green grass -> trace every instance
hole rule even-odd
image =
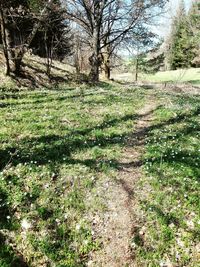
[[[195,85],[200,85],[200,69],[198,68],[193,68],[189,69],[183,69],[172,71],[158,72],[155,74],[141,74],[140,77],[143,80],[151,81],[156,82],[184,82],[189,83]]]
[[[0,93],[0,123],[1,127],[0,138],[0,226],[1,230],[0,239],[0,267],[21,266],[19,254],[23,254],[23,260],[27,262],[28,266],[41,266],[72,267],[84,266],[89,252],[98,248],[98,241],[94,238],[89,219],[89,215],[104,207],[96,192],[98,182],[105,179],[108,175],[114,178],[117,172],[121,152],[124,146],[126,137],[133,131],[137,115],[136,111],[144,104],[146,92],[132,88],[124,89],[117,86],[103,85],[99,87],[64,88],[57,90],[23,91],[16,92],[4,89]]]
[[[103,212],[106,208],[103,196],[99,196],[99,186],[108,178],[113,179],[117,178],[122,150],[128,145],[127,141],[133,134],[138,117],[137,112],[153,94],[160,106],[155,111],[153,124],[147,128],[147,134],[144,156],[143,176],[135,193],[139,192],[140,206],[136,208],[141,216],[141,228],[133,236],[133,251],[139,266],[148,266],[155,267],[168,265],[194,267],[200,266],[199,246],[200,224],[199,180],[200,174],[199,147],[199,118],[200,98],[196,96],[155,91],[104,83],[98,87],[64,87],[56,90],[20,91],[11,91],[5,88],[0,93],[0,122],[1,126],[0,137],[0,267],[21,266],[26,262],[28,266],[41,266],[72,267],[85,266],[90,252],[99,249],[99,243],[94,235],[91,223],[94,214]]]
[[[200,129],[199,119],[200,109],[200,97],[195,96],[167,94],[163,92],[157,95],[162,105],[154,114],[155,120],[152,126],[148,130],[148,137],[146,141],[146,152],[144,156],[145,164],[145,175],[139,188],[144,195],[140,196],[143,216],[143,226],[145,234],[142,238],[142,244],[138,244],[135,239],[136,252],[139,262],[142,262],[142,266],[185,266],[196,267],[200,266],[200,200],[199,196],[200,190]],[[143,193],[146,187],[146,194]]]

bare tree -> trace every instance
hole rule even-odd
[[[139,24],[144,23],[149,23],[150,20],[159,14],[168,0],[130,0],[126,1],[118,0],[65,0],[64,2],[67,8],[67,17],[80,26],[84,30],[88,37],[88,43],[92,49],[92,53],[89,59],[91,67],[90,78],[94,81],[99,81],[99,68],[103,61],[108,65],[106,69],[107,73],[107,77],[109,77],[109,58],[116,45],[121,42],[125,36]],[[102,53],[104,56],[102,59]]]

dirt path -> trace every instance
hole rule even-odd
[[[140,168],[142,164],[140,159],[144,148],[144,141],[147,128],[151,123],[152,119],[152,113],[156,108],[156,102],[150,99],[147,104],[138,112],[139,118],[136,124],[136,127],[132,137],[127,141],[128,145],[124,150],[121,160],[120,169],[116,180],[108,179],[104,184],[102,192],[106,198],[107,210],[102,216],[95,218],[95,231],[100,238],[102,243],[102,249],[91,255],[91,259],[88,263],[88,266],[97,267],[128,267],[137,266],[134,262],[134,254],[131,250],[131,241],[133,237],[137,223],[137,218],[136,209],[137,201],[134,195],[135,191],[135,184],[141,176],[141,172]]]

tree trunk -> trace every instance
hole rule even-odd
[[[20,76],[21,72],[21,68],[23,56],[19,55],[18,54],[18,58],[17,56],[14,60],[14,66],[12,72],[13,70],[13,72],[16,76]]]
[[[15,47],[13,35],[11,31],[10,22],[8,19],[6,13],[4,16],[3,9],[2,7],[1,9],[1,19],[3,15],[3,23],[1,23],[1,28],[3,28],[3,33],[2,37],[3,41],[4,52],[6,60],[6,66],[7,64],[6,71],[6,75],[10,75],[11,72],[17,75],[19,75],[21,70],[21,66],[23,55],[22,50],[21,52],[21,47],[17,48]]]
[[[4,17],[5,26],[4,30],[5,28],[5,41],[7,49],[8,60],[10,71],[11,72],[15,72],[15,57],[16,59],[15,52],[15,48],[14,50],[13,45],[14,47],[12,35],[10,28],[10,24],[8,20],[6,14]]]
[[[110,45],[106,45],[104,49],[104,51],[102,55],[103,55],[103,65],[104,75],[107,80],[110,80],[111,70],[110,62],[110,58],[111,52]]]
[[[107,60],[104,62],[104,74],[106,79],[109,80],[110,80],[111,73],[110,62],[111,61]]]
[[[137,83],[138,79],[138,72],[139,66],[138,57],[137,55],[136,62],[135,75],[135,80]]]
[[[75,62],[76,74],[79,75],[81,70],[80,61],[78,47],[75,52]]]
[[[5,24],[4,17],[3,8],[4,7],[0,6],[0,17],[1,33],[2,38],[3,50],[6,62],[6,69],[5,73],[8,77],[10,74],[10,66],[9,59],[8,48],[6,40]]]
[[[97,55],[98,54],[93,53],[93,55],[91,56],[89,60],[90,60],[91,70],[89,76],[91,80],[91,81],[96,82],[100,81],[99,80],[99,59]]]
[[[98,29],[95,29],[93,35],[93,53],[91,57],[89,59],[91,67],[91,70],[89,76],[92,82],[98,82],[99,80],[99,68],[101,64],[100,55],[100,42],[99,33]]]
[[[44,39],[45,44],[46,60],[46,73],[50,81],[51,79],[51,75],[52,59],[53,43],[53,39],[52,37],[51,42],[49,45],[47,38],[47,30],[45,30],[45,34]]]
[[[37,23],[34,25],[32,30],[27,39],[25,44],[22,45],[18,53],[16,53],[15,58],[16,56],[15,69],[15,74],[20,74],[20,70],[23,57],[27,50],[27,48],[29,48],[37,32],[41,25],[42,21],[44,21],[45,15],[45,14],[47,11],[49,6],[52,4],[53,0],[48,0],[48,1],[43,9],[40,14],[40,17]]]
[[[81,50],[80,45],[80,41],[78,37],[78,36],[75,37],[74,52],[74,61],[76,70],[76,74],[79,75],[81,71],[81,55],[80,48]]]

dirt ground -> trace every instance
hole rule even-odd
[[[135,197],[135,185],[141,177],[141,157],[144,147],[145,136],[147,127],[151,124],[153,119],[152,114],[155,109],[156,109],[157,105],[153,99],[149,99],[146,105],[142,109],[138,111],[138,120],[132,137],[130,141],[131,143],[128,147],[124,149],[118,174],[116,181],[108,180],[104,185],[101,190],[107,201],[107,212],[96,217],[95,226],[95,231],[102,244],[101,249],[92,254],[88,263],[88,266],[103,267],[119,267],[128,266],[130,267],[137,266],[134,259],[134,254],[131,250],[131,243],[135,230],[136,232],[138,219],[136,208],[137,204],[137,200]]]

